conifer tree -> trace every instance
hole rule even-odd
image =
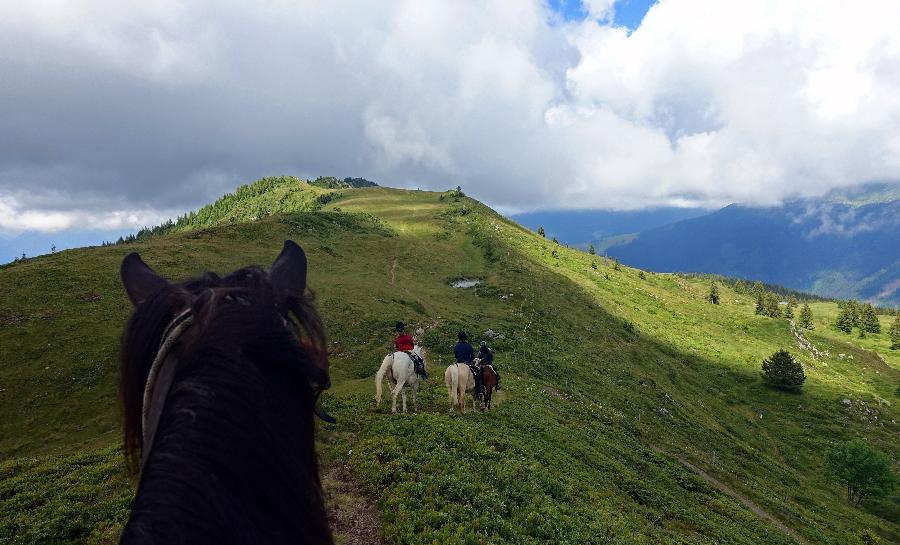
[[[761,282],[757,281],[752,284],[752,289],[751,287],[752,292],[754,295],[758,295],[762,294],[764,297],[765,293],[765,288]]]
[[[860,306],[858,302],[854,300],[848,300],[846,306],[849,314],[850,320],[852,327],[861,327],[861,310]]]
[[[862,329],[869,333],[880,333],[881,329],[879,320],[876,312],[874,308],[871,304],[868,303],[862,306],[861,317],[861,329]]]
[[[589,248],[588,252],[590,255],[594,255],[596,254],[596,250],[594,245],[592,242],[589,246]]]
[[[851,333],[854,324],[854,320],[849,305],[845,305],[841,309],[835,321],[834,326],[839,330],[845,333]]]
[[[772,292],[768,292],[765,297],[766,305],[766,310],[765,314],[772,318],[778,318],[782,315],[778,296]]]
[[[544,230],[543,226],[539,226],[537,232],[537,234],[544,238],[546,238],[545,230]]]
[[[719,294],[717,286],[715,282],[713,282],[710,287],[710,291],[708,296],[708,300],[711,304],[718,305],[719,303]]]
[[[756,299],[755,314],[760,315],[766,315],[766,304],[765,297],[763,292],[757,292]]]
[[[805,380],[805,374],[801,364],[792,357],[790,353],[783,349],[776,352],[769,358],[763,361],[762,367],[764,380],[771,385],[777,388],[786,390],[799,391]]]
[[[790,319],[794,319],[794,310],[798,304],[797,298],[795,296],[791,296],[788,301],[788,303],[784,311],[784,317]]]
[[[798,320],[798,326],[804,329],[810,330],[814,329],[812,318],[812,313],[809,305],[805,303],[801,309],[799,315]]]
[[[900,349],[900,313],[898,313],[890,329],[891,349],[894,350]]]

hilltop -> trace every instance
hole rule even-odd
[[[814,302],[815,329],[805,334],[815,351],[800,348],[789,321],[754,315],[752,298],[722,283],[720,306],[706,303],[709,280],[643,272],[548,241],[456,191],[440,193],[374,187],[333,189],[283,179],[252,184],[194,219],[122,244],[68,251],[15,263],[0,272],[0,543],[109,543],[126,517],[132,491],[119,448],[115,386],[119,333],[130,309],[116,275],[121,258],[133,250],[169,278],[181,279],[207,269],[223,273],[251,263],[269,266],[285,238],[299,241],[310,258],[310,279],[329,333],[333,384],[323,402],[339,423],[319,428],[326,483],[343,509],[353,502],[367,502],[378,517],[382,538],[391,543],[849,543],[868,527],[888,541],[900,541],[900,499],[872,500],[855,509],[845,503],[842,488],[824,479],[822,454],[837,441],[859,437],[897,460],[900,455],[898,397],[900,353],[888,349],[886,332],[859,340],[830,329],[837,305]],[[390,415],[387,406],[373,407],[373,375],[391,343],[392,324],[399,318],[419,330],[435,378],[449,362],[457,329],[492,343],[506,387],[494,411],[482,414],[450,415],[441,379],[431,378],[420,395],[418,415]],[[766,388],[759,377],[760,361],[781,347],[793,351],[808,375],[801,395]],[[482,280],[474,289],[454,289],[450,282],[462,277]],[[881,316],[883,332],[891,323]]]

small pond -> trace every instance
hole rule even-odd
[[[451,287],[463,289],[467,288],[471,288],[476,286],[482,283],[482,279],[472,278],[464,278],[455,280],[450,283]]]

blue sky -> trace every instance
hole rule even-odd
[[[615,4],[615,10],[613,23],[618,26],[624,26],[632,30],[636,29],[649,9],[658,0],[618,0]],[[565,20],[582,20],[588,15],[580,0],[549,0],[549,4],[552,9],[562,15]]]

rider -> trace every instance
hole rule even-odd
[[[500,376],[494,364],[494,357],[493,353],[485,341],[481,341],[478,356],[479,361],[481,366],[485,366],[490,365],[497,379],[496,389],[499,391],[501,389],[500,382]]]
[[[395,350],[406,353],[413,361],[416,374],[421,375],[424,380],[428,378],[424,363],[420,357],[413,351],[415,347],[413,337],[405,332],[405,323],[398,321],[395,327],[397,334],[395,341]]]
[[[480,374],[474,364],[475,352],[472,346],[467,341],[467,334],[463,331],[458,331],[458,341],[454,347],[455,360],[459,363],[464,363],[469,366],[476,380],[476,387],[480,388],[480,382],[479,384]]]

